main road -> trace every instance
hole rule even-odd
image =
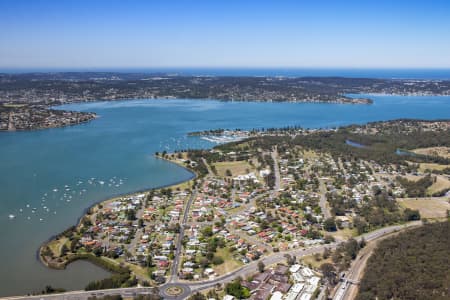
[[[267,266],[279,263],[284,261],[287,254],[299,257],[305,256],[317,253],[322,253],[326,248],[333,249],[337,247],[340,243],[332,243],[330,244],[323,244],[314,246],[307,248],[303,248],[282,252],[274,253],[257,261],[254,261],[246,265],[239,269],[212,280],[195,283],[189,283],[189,286],[192,291],[197,291],[207,289],[219,283],[220,284],[228,282],[231,280],[240,276],[245,277],[257,272],[257,265],[260,260]],[[401,225],[395,225],[379,229],[375,231],[364,234],[356,238],[359,242],[363,237],[367,242],[374,241],[387,235],[413,226],[417,226],[421,224],[420,220]]]
[[[178,277],[173,277],[170,283],[159,287],[159,290],[166,299],[184,299],[194,292],[211,288],[218,284],[226,283],[238,277],[245,277],[257,272],[257,265],[260,260],[266,265],[272,265],[277,263],[284,262],[286,254],[293,255],[299,257],[323,252],[326,247],[332,249],[337,247],[340,243],[332,243],[313,246],[313,247],[297,249],[284,252],[277,252],[265,257],[258,261],[254,261],[236,270],[214,279],[200,282],[184,282],[179,280]],[[141,294],[146,294],[154,292],[153,288],[136,287],[134,288],[123,288],[107,290],[89,291],[75,291],[59,294],[32,296],[6,297],[1,299],[35,299],[52,300],[56,299],[77,300],[86,300],[90,297],[94,296],[115,295],[121,295],[126,297],[130,297]],[[377,230],[360,236],[355,239],[359,240],[364,239],[368,242],[374,241],[394,232],[421,225],[421,220],[400,225],[395,225],[383,228]],[[182,289],[182,293],[177,296],[168,296],[165,292],[170,286],[176,286]],[[194,192],[191,196],[191,200],[194,194]],[[186,221],[183,217],[183,223]]]
[[[190,208],[194,199],[195,199],[197,192],[197,187],[195,187],[191,194],[187,203],[184,210],[182,221],[180,225],[180,230],[179,235],[177,241],[175,254],[173,263],[172,265],[170,278],[169,283],[173,283],[177,281],[178,279],[178,272],[180,260],[181,256],[182,244],[184,237],[185,226],[187,225],[188,218],[189,216]]]
[[[358,290],[357,286],[363,274],[368,260],[371,255],[375,249],[377,244],[382,240],[389,237],[391,235],[396,233],[395,231],[391,231],[385,232],[381,231],[370,239],[367,244],[358,254],[356,258],[352,263],[343,280],[343,281],[338,284],[335,289],[335,294],[332,300],[351,300],[355,298],[357,294]],[[422,225],[421,221],[417,221],[406,224],[408,228],[415,226],[419,226]]]

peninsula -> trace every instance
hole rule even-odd
[[[309,299],[323,293],[338,299],[354,299],[366,260],[378,242],[395,232],[422,225],[420,218],[426,218],[425,222],[438,222],[448,218],[450,182],[449,177],[450,121],[395,120],[323,130],[291,128],[246,131],[236,130],[234,134],[244,139],[219,145],[211,150],[192,150],[173,153],[154,153],[157,157],[179,164],[196,173],[196,179],[174,186],[115,198],[95,205],[81,218],[79,223],[42,245],[38,255],[46,265],[53,268],[63,268],[76,259],[87,259],[113,272],[111,278],[90,283],[85,290],[125,288],[137,285],[159,287],[163,297],[181,297],[194,292],[215,293],[221,298],[230,295],[237,298],[267,299],[274,293],[281,297]],[[194,134],[233,134],[233,130],[220,130]]]
[[[57,111],[50,107],[68,103],[94,101],[109,101],[131,99],[213,99],[225,101],[247,101],[354,104],[371,104],[372,100],[368,98],[352,98],[346,94],[362,94],[378,93],[408,95],[450,95],[450,81],[440,80],[401,80],[331,77],[253,77],[231,76],[188,76],[160,73],[156,74],[99,72],[69,72],[67,73],[46,73],[0,74],[0,130],[24,130],[64,126],[89,121],[96,116],[92,113]]]

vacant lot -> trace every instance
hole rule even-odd
[[[318,157],[319,156],[315,151],[309,150],[304,150],[303,157],[307,159],[313,159]]]
[[[431,195],[434,193],[450,188],[450,180],[443,176],[436,176],[436,182],[428,188],[427,192]]]
[[[324,232],[325,235],[330,235],[334,237],[335,239],[340,240],[346,240],[357,235],[357,233],[356,229],[345,228],[341,230],[337,230],[336,232]]]
[[[450,148],[446,147],[431,147],[429,148],[421,148],[413,150],[412,152],[419,154],[431,156],[438,156],[446,158],[450,158]]]
[[[400,205],[405,208],[416,209],[420,211],[421,217],[426,218],[445,218],[447,214],[447,210],[450,210],[450,205],[449,200],[445,197],[441,197],[439,198],[418,198],[417,200],[414,198],[407,198],[397,199]]]
[[[235,270],[243,265],[243,263],[234,259],[232,255],[227,247],[223,248],[217,248],[216,255],[222,257],[223,261],[225,262],[221,264],[213,267],[214,270],[217,275],[223,275]]]
[[[327,263],[332,263],[331,257],[326,258],[328,259],[323,259],[323,257],[322,253],[318,253],[320,254],[316,256],[314,255],[309,255],[301,257],[301,260],[302,264],[309,266],[310,266],[315,269],[319,269],[322,264]]]
[[[427,170],[436,170],[440,171],[447,168],[450,168],[450,165],[445,165],[433,163],[420,163],[419,168],[418,170],[423,173]]]
[[[250,172],[254,171],[253,167],[246,161],[234,161],[232,162],[219,162],[214,164],[216,168],[218,175],[221,176],[225,177],[226,175],[226,170],[230,170],[233,177],[239,175],[249,174],[248,173],[249,170]]]

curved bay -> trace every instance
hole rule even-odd
[[[158,151],[200,147],[212,147],[211,143],[195,137],[186,137],[187,132],[218,128],[240,128],[244,129],[298,125],[309,128],[332,127],[346,124],[402,118],[414,118],[429,119],[450,118],[450,97],[371,96],[375,101],[373,105],[227,102],[209,100],[136,100],[65,105],[59,108],[96,112],[101,117],[89,123],[71,127],[25,132],[0,132],[0,226],[2,269],[0,273],[0,296],[19,294],[42,290],[47,284],[70,289],[84,288],[88,281],[104,277],[108,274],[94,266],[78,263],[63,271],[48,270],[36,260],[36,252],[40,244],[51,236],[76,223],[85,209],[94,203],[115,195],[170,184],[190,178],[191,173],[175,165],[153,158],[153,152]],[[14,215],[14,219],[9,218],[10,213]]]

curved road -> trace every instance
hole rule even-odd
[[[335,248],[340,243],[331,243],[333,244],[318,245],[308,248],[275,253],[269,256],[265,257],[258,261],[254,261],[239,269],[217,278],[211,280],[199,282],[183,282],[178,280],[178,277],[167,284],[159,287],[160,294],[168,299],[183,299],[194,292],[210,288],[217,284],[225,283],[240,276],[245,277],[253,273],[257,272],[257,265],[259,261],[263,261],[266,266],[271,265],[285,261],[285,254],[295,255],[298,257],[323,252],[325,248]],[[73,300],[77,299],[84,300],[95,295],[99,296],[110,295],[119,295],[130,297],[140,294],[147,294],[152,292],[153,288],[134,287],[136,288],[124,288],[108,290],[90,291],[74,291],[60,294],[31,296],[8,297],[0,299],[51,299],[62,299]],[[417,221],[404,224],[387,227],[362,235],[356,238],[358,240],[364,239],[368,242],[373,241],[391,233],[415,226],[420,226],[422,221]],[[183,288],[183,293],[177,296],[169,296],[165,294],[165,290],[171,286],[177,286]]]

